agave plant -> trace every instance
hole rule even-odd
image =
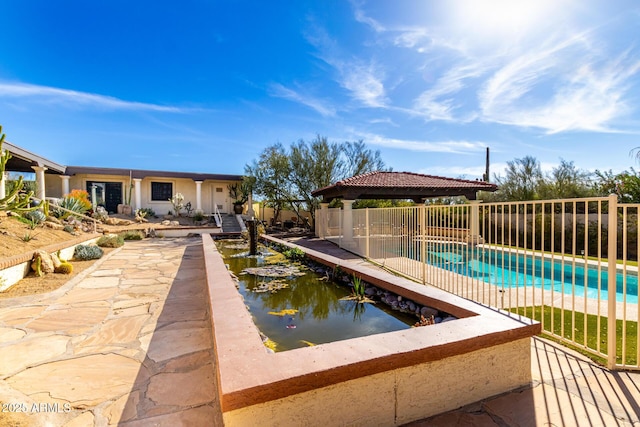
[[[67,211],[60,209],[54,209],[54,215],[61,219],[65,219],[72,215],[73,215],[70,211],[78,215],[81,215],[87,212],[87,208],[83,201],[77,198],[73,197],[63,197],[56,206],[66,209]]]

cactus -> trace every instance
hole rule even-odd
[[[63,262],[55,269],[55,273],[64,274],[72,274],[73,270],[73,266],[71,263],[67,262]]]
[[[88,260],[97,259],[101,258],[103,254],[103,250],[99,247],[95,245],[76,245],[74,252],[74,259],[79,260]]]
[[[42,262],[41,258],[39,257],[38,256],[35,260],[35,268],[34,268],[36,276],[40,277],[43,276],[43,273],[41,268]]]
[[[43,209],[47,209],[47,203],[43,200],[36,206],[31,206],[31,200],[34,194],[32,190],[26,193],[21,193],[24,187],[23,178],[19,177],[17,183],[7,195],[4,198],[0,199],[0,211],[10,211],[20,213],[32,211],[42,207]],[[0,126],[0,174],[4,174],[7,162],[13,156],[7,151],[2,149],[2,144],[4,143],[5,135],[2,131],[2,126]]]

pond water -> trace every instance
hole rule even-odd
[[[266,267],[275,263],[285,266],[291,263],[277,255],[273,257],[263,256],[253,257],[243,256],[249,249],[243,248],[237,242],[219,241],[217,245],[229,268],[239,279],[239,290],[258,328],[275,346],[270,346],[276,351],[283,351],[313,345],[381,333],[407,329],[417,322],[416,316],[411,315],[392,310],[385,304],[362,303],[342,299],[351,295],[351,287],[334,283],[328,280],[326,275],[318,274],[303,266],[299,266],[299,271],[282,278],[273,278],[262,275],[242,273],[247,268]]]

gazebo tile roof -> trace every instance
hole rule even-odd
[[[406,198],[417,200],[433,197],[461,195],[474,200],[476,191],[497,191],[497,185],[481,181],[476,181],[405,172],[376,171],[352,177],[339,181],[332,185],[313,191],[312,196],[321,196],[328,200],[338,197],[351,198],[391,198],[402,199]]]

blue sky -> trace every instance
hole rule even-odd
[[[640,143],[640,4],[634,1],[545,0],[339,1],[118,1],[2,1],[2,30],[0,40],[0,122],[9,141],[61,164],[239,174],[267,145],[312,139],[319,134],[335,142],[363,140],[394,170],[476,179],[484,172],[485,147],[491,148],[492,173],[500,172],[508,160],[533,154],[547,171],[565,158],[580,168],[621,171],[639,165],[629,152]]]

